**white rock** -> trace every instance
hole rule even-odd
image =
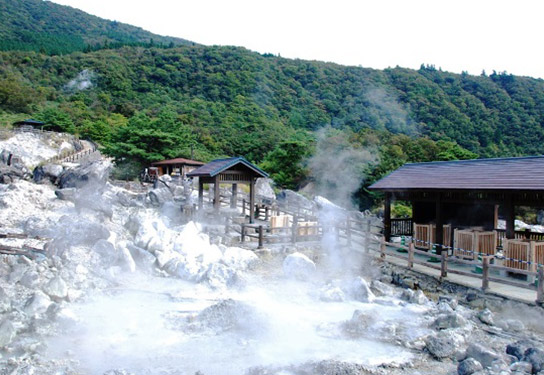
[[[245,270],[250,269],[257,265],[260,261],[259,257],[251,251],[244,249],[236,247],[230,247],[225,249],[222,257],[220,262],[229,267],[238,270]],[[220,251],[222,249],[219,247]]]
[[[315,273],[316,269],[315,263],[309,259],[306,255],[297,252],[287,256],[283,262],[283,270],[284,274],[288,277],[296,278],[301,280],[305,280],[311,277]]]
[[[345,295],[341,288],[337,286],[329,285],[328,285],[321,289],[320,294],[320,298],[322,301],[329,302],[343,302],[345,299]]]
[[[41,291],[37,291],[26,302],[24,310],[26,314],[32,316],[41,314],[45,312],[52,302],[48,296]]]
[[[4,320],[0,325],[0,347],[4,347],[9,344],[10,344],[13,339],[16,335],[16,329],[12,322],[8,320]]]
[[[48,295],[53,299],[64,299],[68,294],[68,288],[66,282],[59,276],[57,276],[52,279],[49,282],[44,288],[44,292]]]
[[[367,303],[374,301],[375,297],[368,284],[366,280],[361,277],[357,277],[348,284],[345,289],[347,294],[352,298],[359,301]]]

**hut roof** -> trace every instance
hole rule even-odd
[[[171,165],[178,164],[182,164],[194,166],[201,166],[205,164],[204,162],[197,161],[189,159],[181,158],[175,158],[173,159],[164,160],[160,161],[151,163],[152,166]]]
[[[456,161],[418,163],[406,164],[370,186],[369,189],[383,191],[420,190],[498,190],[502,191],[509,190],[544,190],[544,156],[484,159]]]
[[[24,126],[22,125],[40,126],[44,126],[45,124],[46,123],[37,120],[31,119],[25,119],[27,120],[18,121],[13,123],[13,125]]]
[[[232,158],[220,159],[214,160],[194,170],[187,174],[188,177],[214,177],[219,174],[235,166],[240,164],[246,167],[252,171],[257,177],[268,177],[268,174],[259,168],[242,157],[234,157]]]

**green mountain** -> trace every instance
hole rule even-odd
[[[1,0],[0,5],[0,50],[24,50],[39,51],[49,54],[57,54],[101,48],[105,46],[115,46],[131,44],[152,44],[169,46],[191,44],[191,42],[178,38],[160,36],[136,27],[114,21],[108,21],[73,8],[41,0]]]
[[[0,122],[31,117],[45,121],[57,129],[72,132],[99,142],[106,152],[124,162],[128,175],[150,161],[181,156],[209,160],[215,157],[241,155],[264,166],[283,186],[294,187],[304,180],[306,169],[302,160],[316,153],[318,130],[325,129],[332,145],[327,146],[332,158],[346,149],[370,149],[378,158],[366,166],[367,184],[406,162],[544,154],[544,80],[501,73],[477,76],[444,72],[431,66],[423,66],[418,70],[399,68],[376,70],[312,61],[286,59],[268,54],[263,55],[240,48],[184,44],[169,48],[146,45],[103,48],[56,55],[41,53],[35,40],[41,37],[54,44],[47,35],[62,35],[65,40],[82,38],[82,46],[112,35],[106,30],[122,30],[113,41],[146,40],[151,35],[140,29],[101,20],[70,8],[35,0],[3,1],[1,6],[10,10],[10,23],[2,21],[0,32],[15,38],[14,25],[29,35],[28,44],[0,53]],[[28,8],[51,7],[40,18]],[[361,199],[369,196],[362,188]],[[0,17],[6,17],[4,9],[0,9]]]

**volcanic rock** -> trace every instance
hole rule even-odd
[[[461,347],[464,343],[464,338],[451,330],[444,330],[437,333],[426,338],[425,343],[426,343],[426,347],[430,354],[439,359],[444,358],[453,358],[461,349]]]
[[[302,280],[306,280],[310,278],[315,273],[316,269],[315,263],[309,259],[306,255],[297,252],[287,256],[283,262],[283,270],[284,274],[288,277],[295,278]]]
[[[502,359],[499,355],[479,344],[475,343],[471,343],[467,348],[466,353],[466,357],[473,358],[479,362],[485,367],[491,367],[494,361]]]
[[[473,358],[468,358],[459,363],[457,370],[458,375],[471,375],[478,371],[482,370],[483,368],[482,364],[475,359]]]

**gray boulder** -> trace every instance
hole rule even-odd
[[[479,312],[477,316],[480,321],[485,324],[493,326],[494,324],[493,316],[494,317],[493,313],[487,308]]]
[[[473,358],[468,358],[459,363],[457,370],[458,375],[471,375],[479,371],[483,370],[483,368],[482,364]]]
[[[530,348],[534,348],[536,343],[530,340],[520,340],[510,344],[508,344],[506,348],[506,353],[510,355],[514,356],[519,360],[521,360],[524,356],[526,351]]]
[[[466,356],[476,359],[479,362],[485,367],[491,367],[495,361],[502,359],[498,354],[483,346],[475,343],[471,343],[467,348],[466,352]]]
[[[66,188],[62,189],[57,189],[55,192],[56,197],[61,200],[74,202],[76,198],[76,188]]]
[[[544,350],[537,348],[528,348],[524,354],[523,361],[531,363],[532,367],[532,374],[536,374],[544,370]]]
[[[453,313],[442,314],[437,317],[433,325],[438,329],[442,329],[459,328],[466,326],[468,322],[465,318],[456,312],[451,312]]]
[[[450,330],[444,330],[432,335],[427,337],[425,340],[426,347],[430,354],[439,359],[446,358],[452,358],[456,356],[456,354],[460,352],[461,347],[464,343],[464,338],[461,336]]]

